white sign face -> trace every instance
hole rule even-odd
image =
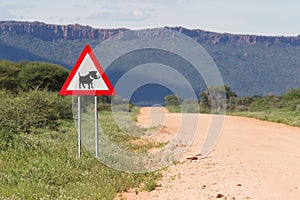
[[[116,93],[113,86],[106,75],[100,64],[89,45],[86,45],[66,80],[61,89],[59,93],[60,95],[65,96],[71,95],[72,96],[86,96],[93,95],[91,96],[108,95],[115,95]]]
[[[89,54],[86,54],[76,73],[70,83],[66,90],[68,91],[79,90],[109,90],[109,89],[101,76],[100,72],[97,69]]]

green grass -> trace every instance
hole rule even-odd
[[[106,140],[113,143],[117,146],[128,151],[135,153],[147,153],[148,150],[152,148],[160,148],[161,144],[152,141],[146,138],[142,139],[141,138],[146,132],[152,128],[147,129],[136,126],[137,116],[139,112],[140,108],[138,107],[133,107],[130,113],[125,111],[115,111],[114,114],[110,111],[100,111],[98,116],[99,126],[100,127],[99,132],[99,142],[101,142],[101,139]],[[89,149],[93,150],[94,142],[94,113],[92,108],[88,108],[86,112],[82,113],[82,119],[84,119],[82,122],[82,134],[87,138],[82,138],[92,147]],[[114,121],[117,120],[118,124]]]
[[[161,148],[163,144],[153,141],[147,137],[148,129],[142,129],[135,125],[136,115],[139,111],[134,108],[131,113],[119,110],[114,112],[106,111],[99,112],[99,137],[98,141],[99,145],[98,151],[99,159],[102,162],[115,169],[123,171],[137,172],[141,173],[149,170],[149,162],[146,161],[151,159],[151,154],[148,154],[148,150],[155,148]],[[95,150],[94,121],[94,116],[93,109],[87,108],[85,113],[82,114],[82,140],[88,150],[94,154]],[[151,170],[155,170],[153,167]]]
[[[198,113],[200,112],[197,103],[190,103],[186,102],[188,103],[183,103],[180,105],[167,105],[166,108],[167,108],[169,112],[174,113]]]
[[[227,113],[228,115],[241,116],[259,119],[260,120],[268,121],[277,123],[281,123],[286,124],[292,126],[300,127],[300,111],[298,110],[293,111],[289,109],[270,109],[272,110],[254,111],[228,111]],[[172,113],[180,113],[181,111],[179,106],[167,106],[166,108]],[[203,112],[206,113],[210,113],[208,112]],[[188,112],[186,113],[190,113],[192,112]]]
[[[162,175],[158,172],[136,174],[117,171],[102,164],[84,147],[82,151],[82,157],[77,159],[77,132],[73,121],[69,120],[61,120],[56,130],[46,130],[37,134],[20,134],[14,135],[13,142],[3,150],[0,151],[0,198],[23,199],[55,199],[60,198],[65,199],[69,198],[84,199],[113,199],[119,191],[126,191],[130,188],[140,188],[145,185],[153,185],[156,179]],[[106,133],[111,135],[111,140],[125,146],[133,151],[146,151],[146,149],[154,145],[146,142],[139,146],[133,145],[134,137],[129,138],[111,122],[112,116],[107,112],[102,112],[98,115],[101,121],[101,125],[104,129],[110,127],[111,131]]]
[[[170,105],[166,106],[166,108],[169,112],[174,113],[181,113],[181,110],[179,105]]]
[[[262,111],[258,111],[252,112],[248,111],[238,112],[233,112],[227,113],[230,115],[243,116],[247,117],[254,118],[261,120],[279,123],[281,123],[293,126],[300,127],[300,112],[298,111],[294,111],[283,109],[273,109],[275,110]]]
[[[156,183],[155,181],[150,181],[146,183],[143,188],[144,190],[150,192],[155,189],[157,184]]]

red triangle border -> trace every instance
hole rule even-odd
[[[59,93],[59,95],[64,96],[71,96],[75,95],[80,96],[98,96],[102,95],[104,96],[115,95],[116,93],[114,88],[103,70],[103,69],[100,64],[92,50],[90,46],[87,44],[83,50],[74,66],[66,80],[61,89]],[[85,57],[88,53],[89,54],[96,68],[100,74],[100,75],[107,86],[109,90],[67,90],[68,87],[78,70]]]

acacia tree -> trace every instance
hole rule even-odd
[[[201,92],[200,95],[201,98],[200,103],[200,107],[203,109],[215,110],[220,111],[226,109],[227,109],[226,103],[227,104],[228,104],[231,98],[238,96],[235,94],[237,93],[232,92],[230,87],[226,85],[222,86],[211,86],[206,88],[205,91]],[[226,99],[226,101],[222,101],[225,99]]]
[[[69,73],[67,69],[66,69],[61,66],[54,64],[38,62],[30,62],[21,67],[21,69],[19,73],[19,79],[23,88],[28,89],[39,87],[40,88],[47,88],[52,91],[57,91],[61,88]]]
[[[16,63],[3,60],[0,60],[0,89],[3,89],[13,91],[17,91],[19,87],[24,90],[28,90],[33,89],[37,87],[41,89],[47,88],[52,91],[57,91],[61,88],[67,77],[69,73],[69,71],[63,67],[55,64],[40,62],[20,62]]]
[[[18,75],[21,69],[20,68],[17,64],[12,62],[1,60],[0,63],[0,89],[4,89],[12,91],[17,89],[18,88],[20,84],[19,82]]]
[[[170,95],[164,97],[165,103],[166,106],[175,105],[180,105],[180,100],[178,96],[174,94]]]

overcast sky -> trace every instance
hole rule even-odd
[[[241,33],[265,35],[290,35],[295,36],[300,34],[300,0],[197,0],[1,0],[0,5],[0,20],[33,21],[41,21],[46,23],[63,24],[72,24],[76,23],[84,25],[89,25],[95,28],[118,28],[122,27],[134,29],[138,29],[169,26],[182,26],[187,28],[200,29],[224,33]]]

